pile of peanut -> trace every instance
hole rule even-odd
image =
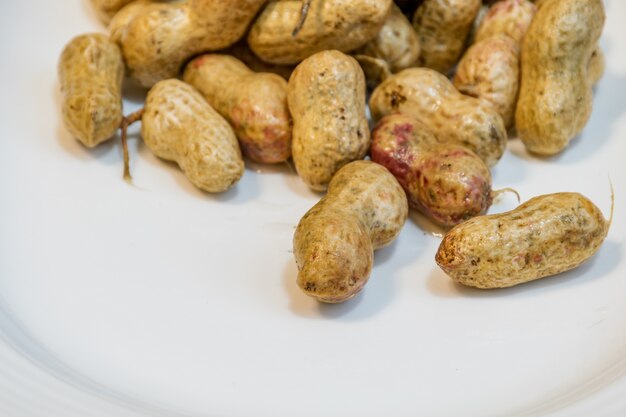
[[[447,230],[434,260],[456,282],[479,288],[502,288],[549,276],[577,267],[599,250],[611,223],[590,200],[575,192],[536,196],[506,214],[486,215],[495,195],[490,170],[504,154],[510,134],[516,133],[530,153],[538,156],[560,154],[582,130],[591,116],[594,84],[601,78],[605,64],[598,43],[606,17],[602,0],[434,0],[412,1],[371,0],[198,0],[176,1],[134,0],[91,0],[109,30],[108,34],[85,34],[72,39],[62,52],[59,66],[64,124],[70,133],[89,148],[111,139],[121,129],[124,146],[127,126],[140,119],[142,140],[157,157],[176,162],[192,184],[209,193],[223,192],[235,185],[244,173],[244,159],[272,165],[290,160],[307,187],[327,194],[298,222],[293,241],[299,287],[307,294],[323,302],[343,302],[361,291],[371,274],[374,250],[392,242],[405,224],[410,206]],[[122,106],[124,76],[149,89],[143,110],[124,116]],[[369,104],[371,121],[365,116]]]

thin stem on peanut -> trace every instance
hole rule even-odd
[[[305,22],[308,15],[308,13],[312,0],[303,0],[302,5],[300,12],[300,16],[298,21],[292,33],[292,37],[296,37],[302,28]]]
[[[125,181],[130,183],[132,181],[132,177],[130,173],[129,159],[129,155],[127,141],[127,131],[129,126],[138,121],[141,120],[144,113],[144,109],[143,108],[124,117],[122,120],[120,128],[121,128],[121,139],[123,151],[124,167],[124,171],[123,176]]]
[[[509,187],[507,187],[502,189],[492,191],[492,198],[496,199],[495,198],[506,192],[510,192],[514,194],[516,196],[518,203],[519,204],[521,200],[519,193],[514,189]]]

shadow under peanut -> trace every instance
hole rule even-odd
[[[135,169],[134,169],[131,155],[131,172],[133,175],[133,184],[141,188],[145,188],[141,183],[141,178],[149,173],[144,173],[141,167],[143,163],[154,167],[154,169],[159,169],[168,171],[177,187],[186,192],[189,196],[210,202],[212,201],[223,204],[241,205],[257,199],[260,195],[257,173],[250,169],[246,166],[243,174],[239,181],[231,186],[228,190],[218,193],[213,193],[207,192],[195,186],[185,175],[176,162],[162,159],[154,155],[142,141],[140,135],[137,135],[137,152],[135,157],[139,160]]]
[[[552,163],[557,163],[566,165],[575,164],[588,159],[606,146],[614,135],[617,121],[626,113],[626,102],[623,98],[626,91],[626,77],[612,72],[608,67],[603,77],[594,88],[593,108],[591,116],[586,126],[569,144],[562,152],[553,156],[542,156],[529,153],[521,146],[510,147],[512,154],[519,158],[539,160]]]
[[[605,241],[599,251],[590,259],[577,268],[555,275],[507,288],[483,290],[456,283],[437,267],[433,269],[427,279],[426,287],[433,295],[444,298],[472,297],[477,298],[493,298],[517,296],[522,297],[531,297],[552,291],[559,291],[567,287],[587,284],[605,277],[619,265],[623,244],[612,241]]]
[[[284,273],[284,287],[290,299],[289,309],[298,316],[311,319],[330,319],[349,322],[365,320],[383,312],[398,296],[398,272],[404,267],[413,263],[425,252],[423,249],[429,237],[422,234],[416,234],[416,230],[405,230],[413,228],[405,227],[401,235],[389,245],[376,251],[374,255],[374,267],[367,283],[361,291],[350,299],[342,303],[334,304],[321,303],[303,293],[297,285],[296,281],[298,272],[295,260],[291,259],[286,265]]]

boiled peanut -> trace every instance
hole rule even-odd
[[[186,60],[199,53],[226,48],[243,36],[249,24],[267,0],[190,0],[182,2],[165,3],[153,0],[137,0],[122,9],[112,20],[110,26],[112,39],[120,45],[130,76],[147,88],[164,79],[176,77]]]
[[[424,66],[441,72],[446,73],[455,65],[462,53],[466,39],[471,29],[474,20],[478,13],[481,6],[481,0],[424,0],[413,15],[413,25],[418,35],[421,47],[421,54],[418,62],[420,66]]]
[[[454,86],[463,94],[481,99],[489,103],[501,116],[506,127],[511,127],[514,122],[515,109],[519,88],[519,49],[516,42],[511,38],[505,35],[496,35],[484,39],[471,46],[466,52],[457,67],[453,80]]]
[[[106,24],[108,24],[114,15],[122,8],[126,5],[135,0],[90,0],[93,6],[98,14],[99,18]]]
[[[370,152],[372,161],[385,166],[396,178],[407,194],[409,204],[440,225],[450,227],[477,215],[484,214],[492,203],[491,175],[487,166],[475,153],[465,147],[451,143],[440,143],[425,125],[407,115],[393,114],[380,120],[373,132]]]
[[[395,112],[406,113],[416,118],[428,127],[440,141],[456,143],[467,147],[480,156],[490,168],[501,158],[507,143],[507,133],[501,117],[490,105],[478,99],[461,94],[444,75],[427,68],[409,68],[394,75],[383,82],[373,92],[370,99],[370,109],[374,120]]]
[[[256,56],[249,47],[245,39],[243,39],[224,50],[220,51],[220,53],[233,56],[241,61],[252,70],[256,72],[274,73],[281,76],[286,80],[290,79],[291,74],[295,68],[295,65],[282,65],[267,63]]]
[[[551,0],[543,3],[539,8],[524,39],[521,58],[522,67],[520,92],[516,113],[516,125],[519,137],[530,152],[542,155],[554,155],[564,150],[572,139],[583,129],[590,117],[592,108],[592,80],[589,74],[589,62],[601,34],[605,18],[604,7],[601,0]]]
[[[302,2],[295,0],[282,0],[280,1],[270,1],[252,26],[247,39],[250,47],[258,57],[267,62],[278,64],[296,64],[314,54],[325,50],[334,49],[344,52],[348,52],[360,47],[375,37],[384,23],[391,8],[392,0],[338,0],[312,1],[308,16],[298,34],[294,37],[292,34],[299,20]]]
[[[276,74],[253,72],[240,61],[230,55],[206,54],[192,60],[186,67],[183,77],[184,81],[197,88],[213,108],[231,123],[240,142],[243,152],[254,161],[265,163],[274,163],[283,162],[291,156],[291,120],[287,103],[287,81]]]
[[[318,53],[308,58],[298,65],[289,80],[288,95],[288,102],[293,121],[292,149],[293,159],[297,172],[310,188],[320,191],[325,190],[334,174],[344,165],[356,159],[361,159],[366,155],[370,141],[369,127],[365,111],[365,82],[363,72],[356,60],[338,51],[331,50]]]
[[[236,136],[227,121],[211,107],[197,90],[182,81],[171,79],[159,82],[149,90],[144,110],[141,133],[145,143],[155,155],[163,159],[176,162],[190,181],[197,187],[208,192],[221,192],[226,190],[238,181],[243,174],[244,166]]]
[[[361,290],[369,278],[373,263],[373,251],[388,244],[397,237],[408,216],[408,207],[405,194],[395,178],[383,167],[370,161],[353,161],[339,170],[330,183],[327,194],[312,208],[306,213],[297,226],[293,240],[294,254],[298,269],[297,285],[308,295],[322,302],[333,303],[342,302],[352,297]]]
[[[376,37],[354,53],[381,59],[387,64],[390,71],[394,73],[411,66],[415,65],[420,53],[420,49],[419,40],[410,22],[407,18],[396,5],[394,5],[387,19]],[[367,65],[364,69],[367,80],[379,78],[376,75],[371,75],[368,71]],[[378,74],[377,70],[374,74]]]
[[[536,197],[505,213],[476,217],[451,229],[443,238],[435,258],[436,262],[453,280],[462,284],[483,289],[508,287],[560,273],[577,267],[591,257],[601,246],[609,230],[610,221],[605,220],[601,212],[590,200],[578,193],[557,193]]]
[[[61,55],[58,68],[62,94],[62,115],[65,126],[72,135],[87,147],[93,147],[113,136],[119,127],[123,117],[122,110],[122,97],[121,92],[124,69],[122,57],[119,48],[104,35],[100,34],[86,34],[74,38],[65,47]]]
[[[533,19],[536,10],[536,6],[528,0],[503,0],[495,3],[490,7],[477,30],[474,39],[475,43],[496,35],[507,35],[520,45]]]

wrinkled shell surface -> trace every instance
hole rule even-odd
[[[302,2],[298,0],[270,1],[256,20],[248,34],[248,44],[255,54],[266,62],[278,64],[296,64],[315,53],[331,49],[348,52],[361,47],[377,35],[389,14],[392,4],[392,0],[338,0],[312,1],[307,18],[300,32],[293,38],[292,33],[299,19]]]
[[[209,192],[225,192],[243,176],[244,165],[236,137],[228,122],[211,107],[197,90],[182,81],[172,79],[159,82],[149,91],[145,105],[141,132],[145,143],[157,157],[176,162],[187,177],[196,187]]]
[[[420,66],[431,68],[440,72],[447,73],[456,63],[460,57],[466,40],[481,6],[481,0],[425,0],[418,8],[413,17],[413,25],[418,35],[421,47],[419,62]]]
[[[508,287],[556,274],[575,268],[591,257],[600,247],[608,232],[609,225],[598,208],[585,197],[577,193],[559,193],[535,197],[508,213],[476,217],[455,227],[444,236],[436,255],[436,262],[454,281],[470,286],[484,289]]]
[[[93,6],[97,12],[100,18],[105,24],[109,23],[111,19],[120,9],[134,0],[90,0]]]
[[[432,220],[445,227],[450,227],[477,215],[484,214],[491,204],[491,175],[487,166],[475,153],[464,147],[455,144],[438,142],[432,133],[421,123],[405,115],[392,115],[382,118],[372,133],[371,160],[387,168],[396,178],[406,192],[410,206],[416,208]]]
[[[163,79],[176,77],[187,59],[197,54],[226,48],[243,36],[249,24],[266,0],[191,0],[184,2],[166,3],[157,1],[137,0],[122,9],[112,20],[110,26],[112,40],[120,45],[130,76],[136,79],[142,86],[149,87]]]
[[[517,43],[507,35],[495,35],[472,45],[466,52],[458,65],[453,81],[454,86],[463,94],[478,98],[487,102],[499,113],[508,128],[514,124],[515,108],[518,96],[520,71],[519,50]]]
[[[581,132],[590,117],[592,108],[592,80],[589,74],[589,62],[596,47],[603,28],[605,16],[602,0],[549,0],[544,2],[538,10],[524,39],[521,58],[522,67],[520,93],[516,113],[516,125],[519,137],[530,152],[543,155],[554,155],[564,150],[573,138]]]
[[[395,178],[383,167],[370,161],[354,161],[337,172],[330,184],[327,195],[306,213],[297,226],[293,241],[295,258],[298,268],[297,285],[308,295],[320,301],[332,303],[342,302],[352,297],[361,290],[369,278],[373,262],[373,251],[390,243],[398,236],[408,216],[408,206],[405,194]]]
[[[356,60],[338,51],[324,51],[309,57],[296,68],[290,79],[288,89],[288,102],[293,121],[292,146],[293,161],[299,175],[310,188],[320,191],[325,190],[334,174],[344,165],[365,156],[370,144],[370,134],[365,109],[365,82],[363,72]]]
[[[119,127],[123,117],[122,110],[122,96],[121,92],[124,69],[122,57],[119,48],[104,35],[98,34],[85,34],[72,39],[65,47],[61,55],[58,67],[62,96],[62,115],[65,126],[72,135],[87,147],[93,147],[113,136]]]
[[[184,81],[198,89],[213,108],[231,123],[240,142],[243,152],[254,161],[265,163],[274,163],[283,162],[291,156],[291,120],[287,104],[287,81],[276,74],[253,72],[240,61],[233,57],[225,55],[207,54],[192,60],[187,66],[183,77]]]
[[[231,55],[243,62],[247,67],[256,72],[267,72],[277,74],[287,80],[289,79],[296,65],[282,65],[267,63],[256,56],[249,47],[245,39],[243,39],[228,48],[219,52],[223,54]]]
[[[502,118],[490,105],[478,99],[461,94],[444,75],[427,68],[409,68],[391,77],[379,85],[374,91],[370,99],[370,108],[373,119],[377,120],[386,115],[398,112],[409,114],[427,126],[440,141],[456,143],[467,147],[480,156],[490,168],[501,158],[507,143],[507,134]]]
[[[528,0],[505,0],[494,3],[489,9],[478,28],[473,42],[479,42],[490,37],[500,35],[507,35],[520,45],[533,19],[536,10],[536,6]]]
[[[407,18],[396,5],[394,5],[387,19],[376,37],[365,45],[365,46],[357,51],[357,53],[382,59],[389,65],[389,69],[394,73],[414,65],[419,57],[420,50],[419,39],[410,22]]]

